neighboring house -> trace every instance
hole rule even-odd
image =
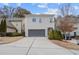
[[[71,31],[71,36],[79,36],[79,17],[73,17],[73,22],[76,24],[74,25],[76,28],[72,33]]]
[[[6,18],[7,30],[6,32],[16,32],[21,33],[24,29],[23,25],[24,23],[23,22],[24,18]],[[1,20],[4,18],[0,18],[0,22],[1,24]]]
[[[25,19],[23,18],[10,18],[12,19],[8,19],[9,24],[8,25],[8,26],[12,26],[12,27],[17,29],[13,30],[16,32],[21,33],[23,29],[23,22],[21,22]],[[10,28],[7,30],[11,30]],[[12,32],[14,31],[11,31],[11,33]],[[10,25],[11,24],[13,25]],[[15,31],[15,30],[16,30],[17,31]]]
[[[55,28],[54,25],[54,15],[48,14],[29,14],[28,16],[27,14],[24,22],[25,22],[25,36],[28,37],[48,37],[48,29],[50,28],[54,29]]]
[[[11,22],[7,21],[6,20],[7,26],[7,31],[5,32],[11,33],[9,32],[13,33],[11,32],[16,32],[17,30]]]

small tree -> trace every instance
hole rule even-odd
[[[3,27],[4,27],[3,32],[6,32],[6,19],[4,19],[3,24],[4,24]]]
[[[1,20],[1,32],[3,32],[4,26],[3,22],[5,21]]]
[[[1,22],[0,24],[0,33],[1,31]]]
[[[6,34],[6,27],[7,29],[6,23],[6,19],[2,19],[1,22],[0,27],[0,31],[2,34],[1,33],[2,36]]]
[[[58,27],[63,34],[65,35],[65,39],[67,39],[67,33],[69,33],[73,31],[74,30],[75,30],[74,24],[75,25],[73,21],[68,17],[65,16],[62,21],[61,19],[58,26]],[[70,37],[70,36],[69,35],[69,37]]]

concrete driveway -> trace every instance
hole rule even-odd
[[[26,37],[16,42],[9,44],[4,45],[0,45],[0,54],[3,55],[75,55],[79,54],[79,51],[77,50],[69,50],[54,44],[50,42],[47,38],[43,37]]]

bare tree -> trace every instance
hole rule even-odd
[[[13,17],[14,11],[15,13],[15,8],[7,6],[4,6],[0,8],[0,12],[2,15],[0,17],[6,18],[4,17],[9,18]]]
[[[74,9],[71,5],[70,3],[64,3],[66,4],[61,4],[59,7],[60,14],[63,16],[70,15],[70,13],[73,14],[72,10],[74,10]]]

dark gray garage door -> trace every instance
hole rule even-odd
[[[45,35],[45,29],[40,29],[42,30],[37,29],[39,30],[28,30],[28,36],[31,37],[44,37]]]

